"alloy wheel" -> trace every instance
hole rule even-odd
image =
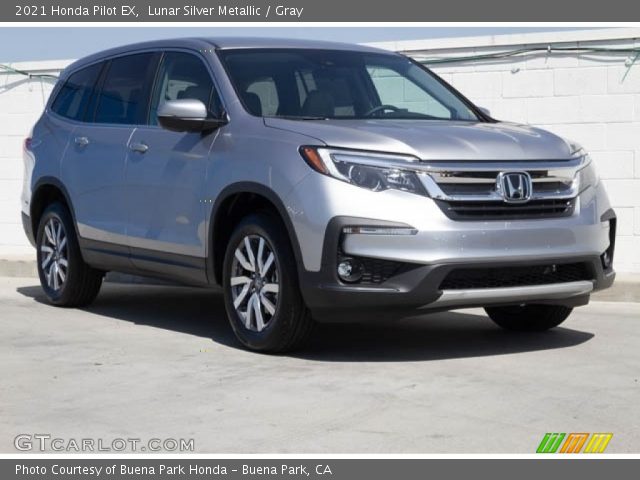
[[[45,225],[40,247],[41,257],[41,267],[48,287],[55,291],[60,290],[64,285],[67,279],[68,265],[67,236],[62,222],[56,218],[50,218]]]
[[[229,283],[232,295],[233,305],[238,315],[247,329],[258,333],[267,328],[276,313],[280,288],[278,266],[276,255],[266,239],[258,235],[246,235],[236,248],[231,268],[231,277]]]

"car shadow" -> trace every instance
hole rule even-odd
[[[307,360],[333,362],[423,361],[511,354],[571,347],[582,344],[594,337],[592,333],[561,327],[546,332],[534,333],[507,332],[495,326],[487,316],[477,314],[457,311],[393,319],[384,322],[349,324],[320,324],[309,342],[302,350],[287,355]],[[235,348],[241,348],[227,321],[221,293],[203,289],[169,286],[157,286],[105,283],[98,298],[85,311],[115,319],[210,339],[219,344]],[[42,303],[48,303],[39,285],[17,288],[18,293]]]

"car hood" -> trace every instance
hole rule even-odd
[[[329,146],[347,148],[407,154],[413,155],[423,160],[558,160],[570,158],[575,149],[571,144],[560,137],[541,129],[529,126],[503,122],[493,123],[413,120],[294,120],[270,117],[265,119],[265,126],[299,133],[308,136]]]

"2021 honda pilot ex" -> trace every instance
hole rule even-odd
[[[298,346],[309,334],[315,321],[361,320],[467,307],[482,307],[499,326],[515,330],[543,330],[559,325],[576,306],[587,304],[591,292],[612,285],[616,218],[589,156],[580,146],[538,128],[497,121],[419,63],[404,56],[366,47],[320,42],[231,38],[158,41],[113,49],[81,59],[65,69],[24,147],[25,175],[22,203],[24,229],[36,248],[41,285],[53,305],[82,306],[94,301],[107,270],[169,279],[202,286],[222,285],[229,320],[241,344],[258,351],[283,351]]]

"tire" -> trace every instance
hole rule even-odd
[[[489,317],[498,325],[506,330],[531,332],[548,330],[561,324],[571,313],[573,309],[569,307],[557,305],[525,305],[522,306],[487,307],[485,310]]]
[[[74,225],[69,211],[63,204],[56,202],[47,207],[40,218],[36,237],[37,259],[37,267],[41,285],[50,303],[63,307],[80,307],[88,305],[95,299],[100,289],[104,273],[91,267],[85,263],[81,255]]]
[[[284,227],[279,219],[268,213],[261,213],[248,215],[238,224],[231,236],[226,249],[223,267],[223,286],[226,311],[232,328],[239,341],[250,350],[268,353],[280,353],[300,348],[311,334],[314,323],[300,293],[294,254]]]

